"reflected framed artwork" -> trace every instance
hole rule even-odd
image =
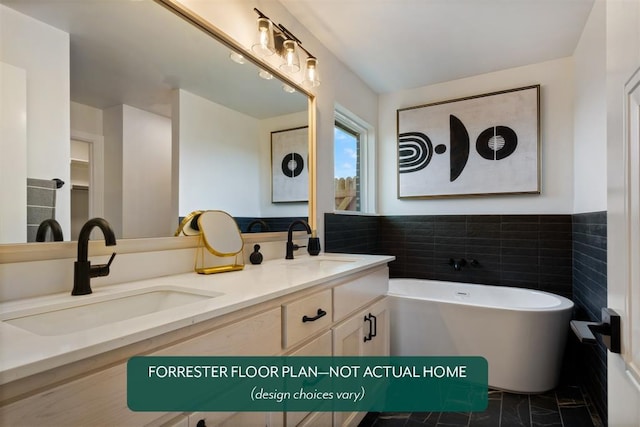
[[[412,107],[397,110],[398,198],[420,198],[474,196],[504,194],[540,194],[540,84]]]
[[[301,202],[308,201],[309,184],[308,153],[308,126],[271,132],[272,181],[272,203]]]

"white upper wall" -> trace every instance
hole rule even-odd
[[[70,182],[70,58],[69,35],[64,32],[4,6],[0,4],[0,61],[25,70],[27,85],[27,172],[28,178],[48,179],[59,178],[68,183]],[[70,185],[66,185],[56,192],[56,218],[62,227],[66,239],[70,233]],[[14,181],[26,186],[21,178]]]
[[[172,143],[177,144],[179,152],[179,216],[185,216],[194,210],[213,209],[223,210],[234,216],[260,216],[260,186],[259,121],[251,117],[215,103],[183,90],[178,90],[178,106],[172,110],[180,112],[173,115],[173,122],[178,138]]]
[[[104,216],[109,222],[118,238],[164,237],[173,234],[178,223],[177,214],[173,211],[172,178],[172,138],[171,119],[126,105],[118,105],[103,110],[104,144]]]
[[[495,72],[439,84],[381,95],[379,105],[378,181],[379,213],[387,215],[448,214],[518,214],[573,213],[573,62],[571,58],[566,58]],[[397,198],[397,129],[396,110],[403,108],[526,86],[535,84],[541,84],[540,106],[541,116],[541,195],[511,195],[419,200]]]
[[[27,82],[25,70],[0,61],[0,182],[4,183],[0,188],[0,233],[0,244],[6,243],[27,242],[27,192],[26,188],[27,170],[27,128],[26,124],[27,110]]]
[[[607,121],[606,106],[606,26],[605,3],[596,1],[592,10],[574,54],[575,71],[574,136],[574,213],[602,211],[607,209],[607,134],[606,125]]]
[[[171,174],[172,160],[171,156],[172,142],[171,119],[126,105],[123,105],[123,165],[122,169],[123,177],[123,238],[164,237],[172,234],[178,223],[178,219],[171,210]]]
[[[72,131],[95,135],[103,136],[103,111],[97,108],[75,102],[71,102],[71,116],[70,118]]]

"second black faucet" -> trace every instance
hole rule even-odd
[[[309,235],[312,234],[312,230],[306,221],[299,219],[300,220],[295,220],[290,224],[288,228],[286,250],[286,254],[285,259],[294,259],[293,252],[301,247],[305,247],[293,243],[293,230],[296,225],[301,225],[305,227],[305,229]]]

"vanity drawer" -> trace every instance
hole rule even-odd
[[[280,309],[276,307],[265,312],[220,328],[153,353],[154,356],[213,356],[240,355],[247,356],[274,355],[280,352],[280,332],[281,316]]]
[[[354,279],[346,283],[333,288],[333,310],[334,314],[333,321],[336,322],[345,318],[351,313],[359,309],[380,296],[387,294],[389,280],[388,269],[386,266],[375,270],[370,273]]]
[[[285,349],[290,347],[324,328],[328,328],[332,322],[332,293],[330,288],[326,290],[282,305],[282,344]]]

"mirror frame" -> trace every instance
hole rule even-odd
[[[313,231],[317,229],[316,206],[316,184],[317,180],[316,165],[316,96],[268,63],[261,60],[235,40],[221,30],[180,3],[176,0],[152,0],[156,3],[166,8],[172,12],[179,18],[187,21],[233,51],[242,54],[248,61],[272,74],[308,98],[309,154],[308,166],[309,172],[308,222]],[[74,258],[77,250],[77,242],[66,241],[62,242],[0,244],[0,264],[19,262]],[[198,236],[180,236],[174,237],[128,239],[122,239],[117,242],[118,253],[128,253],[195,248],[198,243]],[[243,233],[244,243],[276,241],[286,240],[286,232],[273,232],[269,233]],[[106,255],[112,252],[99,241],[90,243],[92,256]]]

